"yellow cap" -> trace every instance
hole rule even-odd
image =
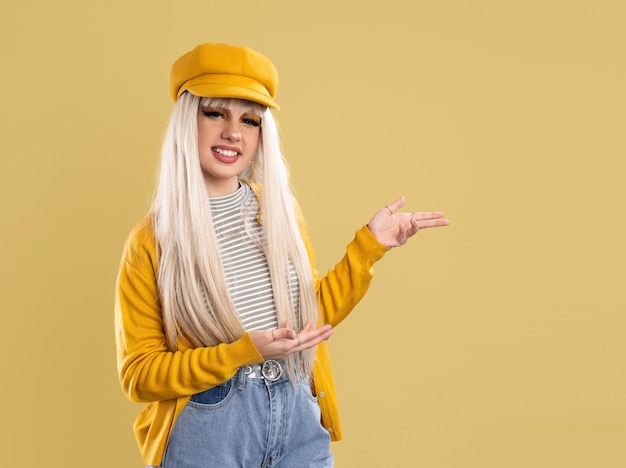
[[[208,97],[239,98],[256,102],[275,109],[280,108],[274,101],[278,83],[278,74],[272,62],[265,56],[247,47],[241,47],[218,43],[205,43],[198,46],[175,61],[171,69],[170,82],[170,93],[175,102],[185,90],[197,96]]]

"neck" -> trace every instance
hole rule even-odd
[[[240,186],[240,183],[238,179],[226,182],[222,184],[206,184],[206,187],[209,197],[217,197],[231,194],[238,190]]]

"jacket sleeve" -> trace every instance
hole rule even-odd
[[[373,276],[373,264],[382,258],[388,248],[379,243],[366,225],[357,231],[353,240],[347,245],[346,252],[341,260],[325,276],[320,278],[316,271],[315,278],[315,284],[322,320],[334,327],[346,317],[363,297],[367,291]]]
[[[388,248],[379,243],[367,226],[363,226],[356,233],[353,240],[347,245],[346,252],[341,260],[325,276],[320,278],[316,272],[315,279],[315,284],[321,316],[324,322],[336,326],[346,317],[363,297],[368,289],[374,273],[373,268],[374,263],[383,257]]]
[[[262,361],[262,357],[254,345],[248,332],[234,343],[191,349],[182,349],[173,353],[167,346],[156,282],[156,259],[153,236],[150,228],[145,222],[143,227],[134,231],[129,238],[123,256],[117,281],[115,315],[118,373],[123,390],[130,400],[138,402],[158,401],[188,396],[220,384],[234,376],[238,367]]]
[[[342,259],[324,277],[320,277],[315,265],[315,256],[305,223],[300,208],[296,205],[299,226],[313,269],[314,283],[321,315],[321,321],[334,327],[345,318],[362,298],[367,291],[373,276],[373,266],[376,261],[380,260],[389,249],[378,241],[366,225],[360,228],[356,233],[353,240],[347,245],[346,252]]]

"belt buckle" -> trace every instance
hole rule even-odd
[[[261,369],[261,373],[265,379],[271,382],[277,381],[283,374],[283,370],[279,362],[275,360],[268,360],[263,363]]]

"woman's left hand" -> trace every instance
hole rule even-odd
[[[331,325],[324,325],[318,328],[312,328],[312,322],[308,321],[299,333],[292,329],[288,321],[286,322],[285,327],[271,330],[259,331],[251,331],[250,335],[259,353],[263,356],[264,360],[275,359],[284,359],[291,354],[297,352],[312,348],[316,346],[320,343],[329,339],[332,335],[333,331]]]
[[[410,213],[402,212],[398,212],[405,203],[404,197],[401,197],[393,203],[380,209],[368,223],[368,227],[379,242],[389,248],[401,246],[405,244],[409,238],[415,235],[421,229],[433,227],[440,227],[449,225],[449,220],[445,219],[443,212],[414,212]]]

